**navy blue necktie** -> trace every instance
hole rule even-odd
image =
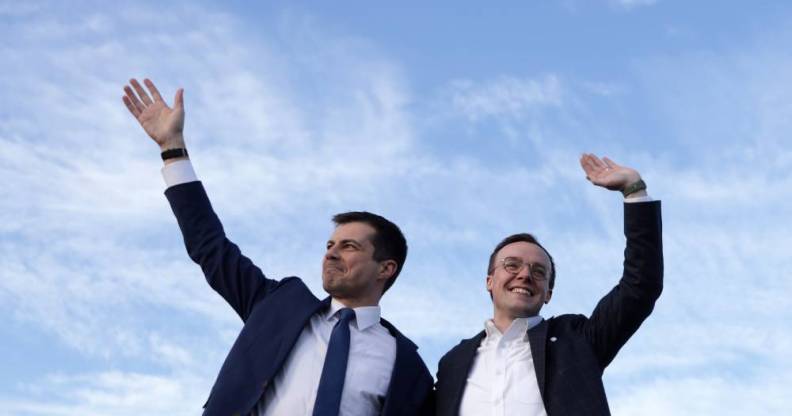
[[[349,308],[343,308],[338,311],[339,319],[333,329],[331,334],[314,405],[313,416],[338,416],[341,398],[344,384],[350,345],[350,337],[349,322],[356,317],[354,310]]]

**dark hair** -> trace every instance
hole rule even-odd
[[[494,263],[496,254],[505,246],[516,242],[527,242],[539,246],[547,255],[550,260],[550,265],[549,288],[553,290],[556,274],[555,265],[552,257],[548,251],[543,247],[533,235],[526,233],[517,233],[509,236],[502,240],[495,248],[489,258],[488,271],[488,275],[492,273],[494,269]]]
[[[397,264],[395,273],[386,283],[383,292],[387,291],[393,284],[399,274],[406,259],[407,251],[407,245],[406,240],[399,227],[390,221],[383,217],[369,212],[361,211],[353,211],[336,214],[332,219],[336,226],[348,223],[357,222],[361,222],[372,226],[376,231],[371,241],[374,247],[373,259],[377,261],[394,260]]]

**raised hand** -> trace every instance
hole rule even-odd
[[[621,191],[626,187],[640,180],[642,176],[634,169],[619,165],[606,157],[600,158],[592,154],[584,153],[580,159],[580,164],[586,174],[586,178],[595,185],[603,187],[607,189]]]
[[[162,150],[185,147],[183,135],[184,120],[185,116],[183,98],[183,89],[178,89],[175,95],[173,109],[168,106],[151,80],[144,78],[144,83],[150,92],[151,96],[143,89],[136,79],[130,79],[131,86],[124,86],[125,95],[122,99],[129,111],[138,121],[149,136],[159,145]]]

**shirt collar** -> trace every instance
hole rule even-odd
[[[486,338],[496,342],[502,339],[505,342],[517,339],[524,339],[527,335],[527,331],[540,323],[544,318],[540,315],[529,317],[514,319],[503,335],[495,325],[494,321],[491,319],[485,321],[485,326]]]
[[[362,331],[377,323],[379,323],[381,315],[381,310],[379,306],[366,306],[362,307],[357,307],[352,309],[355,311],[355,324],[358,330]],[[331,301],[330,308],[324,318],[329,321],[332,320],[337,320],[337,312],[341,309],[346,307],[343,303],[333,298]]]

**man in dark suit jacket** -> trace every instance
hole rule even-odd
[[[600,300],[590,317],[567,314],[545,320],[538,314],[542,306],[550,301],[555,279],[555,265],[548,251],[530,234],[514,234],[497,245],[490,258],[486,283],[493,302],[494,317],[486,323],[484,331],[454,347],[440,360],[436,387],[438,416],[463,415],[608,415],[609,409],[601,378],[604,370],[620,349],[650,314],[662,290],[663,267],[660,204],[646,196],[645,185],[637,171],[586,153],[581,158],[581,165],[592,184],[623,192],[625,199],[624,233],[627,239],[623,275],[618,284]]]
[[[226,359],[204,407],[206,415],[417,415],[433,413],[432,379],[414,344],[379,315],[379,300],[399,274],[407,254],[406,241],[397,226],[384,218],[367,212],[348,212],[333,217],[336,227],[328,242],[323,264],[323,286],[330,296],[322,300],[316,298],[298,277],[289,277],[278,281],[269,279],[229,240],[188,160],[182,132],[184,120],[183,90],[177,91],[173,108],[168,107],[151,81],[144,80],[151,97],[134,78],[125,89],[124,103],[163,152],[163,174],[169,186],[166,195],[181,228],[189,255],[202,269],[208,282],[234,309],[245,324]],[[329,347],[341,322],[348,327],[344,358],[331,361]],[[340,382],[324,384],[327,371],[339,374]],[[336,397],[319,399],[321,391],[333,391],[339,384]],[[337,371],[340,360],[345,364]]]

